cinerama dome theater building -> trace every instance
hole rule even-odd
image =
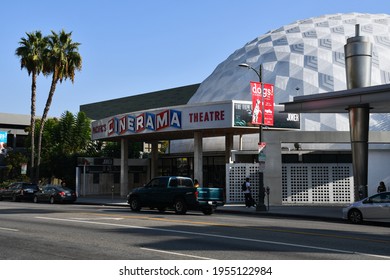
[[[371,85],[389,84],[390,80],[390,16],[385,14],[373,14],[352,13],[327,15],[297,21],[274,30],[251,41],[237,50],[216,67],[214,71],[200,86],[189,102],[190,104],[226,100],[251,100],[249,81],[258,81],[256,72],[237,66],[244,62],[257,69],[262,65],[262,82],[274,84],[275,104],[290,102],[296,96],[307,95],[338,91],[347,89],[346,78],[344,48],[348,38],[355,36],[355,25],[360,24],[360,35],[369,37],[373,44]],[[350,143],[326,143],[322,140],[317,143],[308,143],[298,136],[289,144],[289,139],[281,140],[280,152],[275,155],[273,150],[268,150],[268,143],[273,141],[265,130],[264,135],[267,142],[267,159],[281,160],[282,177],[278,179],[271,174],[274,170],[267,167],[264,173],[265,186],[270,186],[274,194],[273,198],[286,203],[346,203],[353,200],[353,176],[350,151]],[[381,142],[369,145],[368,194],[374,193],[380,180],[390,186],[390,174],[388,170],[390,155],[390,137]],[[338,114],[300,114],[300,133],[343,132],[349,137],[349,119],[347,112]],[[390,114],[370,114],[370,132],[390,131]],[[227,170],[227,201],[237,201],[239,195],[238,182],[234,183],[228,172],[234,172],[230,166]],[[250,149],[257,155],[258,134],[243,136],[243,150]],[[224,147],[223,142],[205,140],[203,149],[215,151]],[[187,140],[181,140],[172,145],[171,152],[184,152],[192,144],[184,145]]]
[[[254,72],[236,68],[241,63],[247,63],[257,70],[262,65],[263,82],[274,84],[275,96],[275,104],[292,101],[293,97],[300,95],[306,95],[343,90],[347,89],[345,69],[344,48],[347,38],[355,36],[355,25],[360,23],[361,35],[369,37],[373,45],[372,72],[372,85],[386,84],[390,82],[390,16],[383,14],[354,14],[336,14],[301,20],[272,31],[255,39],[236,51],[220,64],[215,70],[201,85],[189,103],[194,103],[224,100],[250,100],[249,81],[258,79]],[[301,116],[301,129],[313,131],[344,130],[349,130],[348,115],[328,114],[321,115],[309,114]],[[387,115],[371,116],[370,130],[390,130],[390,123]]]

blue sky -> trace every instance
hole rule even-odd
[[[81,43],[79,51],[83,59],[83,68],[81,72],[77,72],[74,85],[69,81],[58,84],[49,115],[58,117],[67,110],[77,114],[80,105],[187,85],[201,82],[209,76],[217,66],[236,50],[255,38],[269,31],[299,20],[326,14],[357,12],[364,13],[381,13],[390,14],[390,6],[388,0],[278,0],[273,1],[249,0],[234,1],[230,0],[108,0],[59,1],[45,0],[20,0],[18,1],[2,1],[0,23],[0,86],[1,102],[0,113],[30,114],[30,93],[31,79],[25,70],[21,70],[19,60],[14,54],[21,37],[26,37],[25,33],[40,30],[47,36],[51,30],[73,32],[72,37],[75,42]],[[38,79],[37,115],[41,115],[45,104],[51,80],[43,76]]]

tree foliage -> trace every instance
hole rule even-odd
[[[31,137],[30,141],[31,145],[30,166],[33,170],[35,162],[35,140],[33,136],[35,133],[35,126],[36,104],[36,98],[37,76],[43,71],[44,67],[44,61],[43,54],[47,45],[47,38],[42,36],[42,33],[39,31],[34,31],[36,32],[26,33],[27,38],[21,38],[19,45],[20,45],[16,50],[15,54],[20,58],[21,69],[25,68],[30,76],[30,74],[32,78],[31,87],[31,114],[30,123]]]
[[[58,82],[62,83],[63,80],[69,79],[74,83],[75,71],[80,71],[82,67],[82,60],[81,56],[78,52],[78,47],[81,43],[73,42],[71,36],[73,32],[67,33],[62,29],[58,34],[52,30],[52,34],[47,37],[47,47],[44,52],[44,58],[43,73],[46,75],[52,75],[52,80],[48,96],[41,120],[38,137],[37,166],[36,176],[38,179],[41,159],[42,143],[43,133],[45,124],[55,91]]]
[[[82,58],[78,51],[79,43],[72,41],[72,32],[67,33],[63,29],[58,33],[51,31],[50,35],[43,37],[40,31],[26,33],[27,38],[21,38],[19,45],[15,53],[20,59],[21,69],[25,68],[32,77],[31,94],[31,115],[30,128],[31,136],[30,140],[31,148],[30,166],[32,170],[36,166],[36,180],[39,176],[44,129],[54,94],[58,83],[68,79],[73,83],[76,71],[80,71],[82,66]],[[37,77],[41,72],[46,76],[52,76],[52,80],[49,92],[42,116],[39,122],[38,131],[38,143],[36,165],[35,164],[35,136],[36,122],[35,118],[36,110],[35,106],[36,98]]]
[[[55,118],[49,118],[46,123],[45,128],[43,132],[41,174],[44,177],[66,178],[67,182],[71,184],[74,182],[75,172],[75,168],[77,165],[77,157],[82,156],[87,156],[89,151],[89,147],[91,144],[91,133],[90,128],[91,122],[89,118],[87,118],[84,112],[80,112],[75,115],[68,111],[63,113],[59,119]]]
[[[22,178],[24,176],[21,174],[21,170],[22,164],[28,163],[27,162],[27,157],[23,154],[24,153],[12,151],[8,153],[6,158],[5,159],[6,166],[8,170],[9,171],[7,175],[8,179],[12,179],[17,180]]]
[[[120,158],[121,156],[121,143],[119,142],[105,142],[101,149],[99,154],[104,157]],[[140,152],[142,149],[142,143],[137,143],[129,142],[128,145],[128,158],[139,158],[140,156]]]
[[[61,83],[69,78],[73,84],[76,71],[80,71],[82,67],[82,58],[78,51],[79,43],[72,41],[72,32],[61,31],[57,33],[52,30],[50,35],[44,37],[40,31],[26,33],[27,37],[21,39],[15,53],[20,59],[21,68],[27,70],[28,75],[32,77],[31,88],[31,121],[28,130],[30,134],[27,145],[31,147],[30,166],[30,172],[31,180],[35,181],[42,177],[51,177],[66,178],[68,182],[74,181],[75,168],[77,164],[77,157],[97,157],[101,156],[110,157],[120,157],[120,143],[112,142],[94,141],[90,140],[91,134],[90,128],[91,122],[82,111],[75,115],[67,111],[62,114],[60,118],[48,118],[48,114],[58,82]],[[42,73],[46,76],[51,76],[51,83],[46,103],[41,118],[36,118],[36,111],[35,104],[36,100],[37,76]],[[11,174],[16,173],[21,161],[26,162],[28,159],[16,154],[9,158],[12,162],[7,170]],[[129,143],[129,158],[139,158],[142,147],[141,143]],[[37,143],[37,152],[35,153],[35,143]]]

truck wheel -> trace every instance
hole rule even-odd
[[[186,202],[182,199],[177,199],[174,203],[174,209],[176,214],[185,214],[187,211],[187,207]]]
[[[131,210],[135,212],[137,212],[141,210],[140,203],[138,199],[139,198],[133,197],[132,197],[129,202]]]
[[[203,214],[208,215],[209,215],[213,214],[214,210],[214,208],[212,207],[206,207],[202,209]]]

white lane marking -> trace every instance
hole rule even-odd
[[[150,251],[161,253],[169,254],[174,255],[183,256],[187,257],[200,259],[207,260],[216,260],[214,259],[203,257],[193,255],[178,253],[170,251],[160,250],[148,248],[141,247],[140,249]]]
[[[123,220],[123,218],[107,217],[103,217],[99,218],[71,218],[73,219],[83,221],[87,221],[102,220],[115,220],[120,221],[118,220]]]
[[[98,225],[111,226],[126,228],[132,228],[137,229],[150,230],[164,232],[176,233],[190,235],[203,236],[216,238],[220,238],[250,242],[268,244],[272,244],[281,246],[285,246],[301,248],[318,250],[331,252],[336,253],[351,254],[355,254],[365,256],[374,256],[380,258],[386,259],[390,259],[390,256],[382,255],[374,255],[360,252],[343,250],[315,246],[303,245],[291,243],[264,240],[248,238],[238,237],[223,235],[203,233],[187,231],[175,230],[137,226],[125,225],[109,223],[98,222],[90,221],[83,221],[71,219],[56,218],[44,217],[40,217],[38,216],[34,218],[40,219],[79,223],[94,224]]]
[[[0,227],[0,230],[9,231],[16,232],[20,231],[18,229],[6,228]]]

